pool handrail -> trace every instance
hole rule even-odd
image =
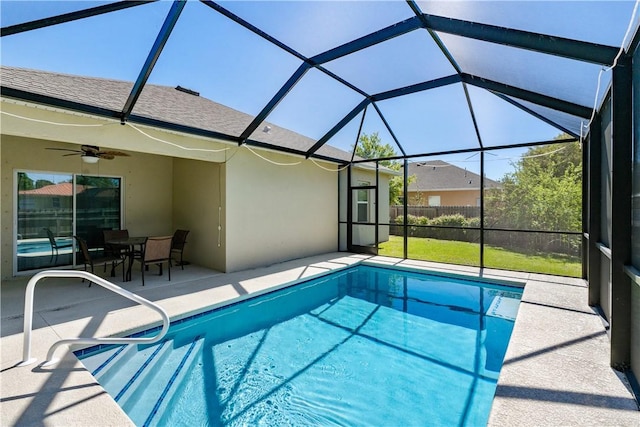
[[[81,338],[74,338],[62,339],[52,344],[47,354],[47,359],[42,366],[49,366],[59,362],[53,356],[56,349],[60,346],[66,344],[85,344],[89,345],[110,344],[150,344],[160,341],[166,334],[169,328],[170,322],[169,316],[163,308],[96,275],[86,271],[66,270],[46,270],[37,273],[29,280],[25,293],[24,326],[23,361],[17,366],[26,366],[34,363],[37,359],[31,357],[31,341],[33,317],[33,304],[35,288],[38,281],[45,278],[83,278],[110,290],[118,294],[158,312],[162,318],[163,324],[161,330],[155,337],[139,338]]]

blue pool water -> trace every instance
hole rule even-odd
[[[17,252],[18,256],[37,256],[51,254],[52,248],[48,239],[30,239],[26,240],[18,241],[17,246]],[[55,240],[61,245],[67,245],[72,243],[73,238],[69,237],[60,237]],[[59,249],[59,253],[71,253],[71,248]]]
[[[445,426],[460,425],[475,426],[486,425],[499,373],[512,329],[521,294],[521,288],[390,269],[360,266],[216,310],[172,325],[164,342],[149,346],[112,346],[105,351],[89,349],[75,353],[137,425],[254,425]]]

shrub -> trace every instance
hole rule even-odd
[[[465,227],[476,228],[480,228],[480,218],[478,217],[475,217],[471,218],[467,218]]]
[[[430,221],[429,225],[436,226],[464,227],[466,224],[466,219],[463,215],[459,214],[455,214],[453,215],[444,215],[434,218]]]

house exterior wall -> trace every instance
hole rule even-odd
[[[479,190],[442,190],[440,191],[430,191],[408,192],[408,204],[415,206],[427,206],[429,196],[440,196],[441,201],[440,206],[479,206],[477,201],[480,196]]]
[[[3,114],[0,118],[0,157],[2,161],[1,176],[1,251],[0,276],[5,280],[13,275],[14,245],[14,195],[14,170],[19,170],[113,176],[123,178],[124,202],[123,213],[124,227],[129,229],[131,235],[171,235],[178,225],[193,230],[186,251],[199,249],[199,242],[190,247],[193,241],[207,241],[207,250],[217,246],[217,235],[213,233],[208,236],[195,236],[202,227],[199,221],[194,227],[186,222],[193,220],[194,216],[185,215],[176,204],[184,202],[185,183],[193,177],[199,178],[205,166],[196,160],[205,160],[212,166],[208,172],[210,180],[218,181],[218,168],[213,162],[224,162],[227,145],[214,143],[210,140],[138,126],[137,129],[119,123],[53,109],[46,109],[10,102],[2,98],[1,110],[21,117],[15,117]],[[46,150],[47,147],[78,149],[80,144],[97,145],[104,149],[125,150],[132,157],[119,157],[113,160],[102,160],[93,165],[82,163],[78,156],[63,157],[64,152]],[[211,268],[216,268],[219,260],[224,268],[224,257],[216,256]],[[192,159],[186,163],[174,162],[175,159]],[[177,189],[182,193],[174,200],[174,193]],[[203,185],[198,190],[205,191],[207,186]],[[185,150],[173,144],[191,148]],[[217,206],[210,216],[217,214]],[[179,174],[189,174],[183,179]],[[45,122],[57,123],[62,125],[53,125]],[[221,173],[224,180],[224,165]],[[216,204],[217,200],[212,200],[211,205]],[[201,213],[200,218],[209,216]],[[161,143],[169,140],[172,144]],[[76,125],[92,125],[86,127]]]
[[[225,164],[183,159],[174,159],[173,164],[174,177],[173,188],[173,229],[186,229],[190,231],[184,251],[184,260],[205,267],[220,271],[224,271],[226,267],[226,256],[225,251],[226,245],[225,236],[226,226],[218,230],[218,225],[225,225],[224,210],[218,208],[224,206],[225,188]]]
[[[270,152],[260,152],[267,158],[277,162],[288,163],[303,162],[295,166],[277,166],[259,158],[244,148],[240,148],[226,164],[226,197],[224,209],[226,217],[226,271],[230,272],[278,262],[338,250],[337,202],[338,196],[337,173],[326,171],[303,159]]]
[[[63,157],[63,152],[48,151],[47,147],[73,147],[46,140],[12,136],[3,134],[1,139],[2,167],[1,201],[2,211],[1,225],[2,229],[1,243],[2,265],[1,275],[3,279],[13,275],[14,249],[14,206],[15,170],[69,173],[123,177],[124,197],[123,219],[125,228],[129,229],[131,235],[164,235],[172,233],[172,185],[173,167],[171,158],[140,153],[136,153],[129,157],[121,157],[114,160],[101,160],[98,164],[90,165],[81,162],[80,158],[75,156]]]

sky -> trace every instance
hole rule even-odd
[[[198,2],[189,1],[147,82],[156,84],[187,87],[212,100],[255,116],[301,64],[300,60]],[[165,1],[1,38],[1,64],[73,74],[135,81],[171,5]],[[414,16],[405,1],[369,1],[364,9],[359,1],[257,1],[222,2],[222,6],[309,58],[341,44]],[[634,1],[570,2],[453,1],[445,2],[418,2],[425,12],[617,46],[621,44],[634,7]],[[609,76],[605,75],[598,89],[599,66],[481,42],[463,43],[460,37],[439,34],[463,71],[586,105],[596,104],[596,92],[602,99]],[[479,145],[463,87],[457,84],[376,103],[407,154],[473,148]],[[370,95],[456,73],[426,30],[417,30],[323,65]],[[296,85],[266,120],[317,140],[362,101],[363,96],[313,68]],[[554,139],[561,131],[525,113],[483,89],[466,86],[484,147]],[[2,27],[55,14],[95,6],[106,2],[1,1],[0,12]],[[396,144],[376,110],[368,107],[361,132],[379,132],[385,143]],[[358,116],[328,143],[349,152],[356,139],[362,116]],[[510,168],[509,161],[495,161],[486,174],[497,180]],[[467,165],[477,173],[480,166],[463,156],[459,166]]]

